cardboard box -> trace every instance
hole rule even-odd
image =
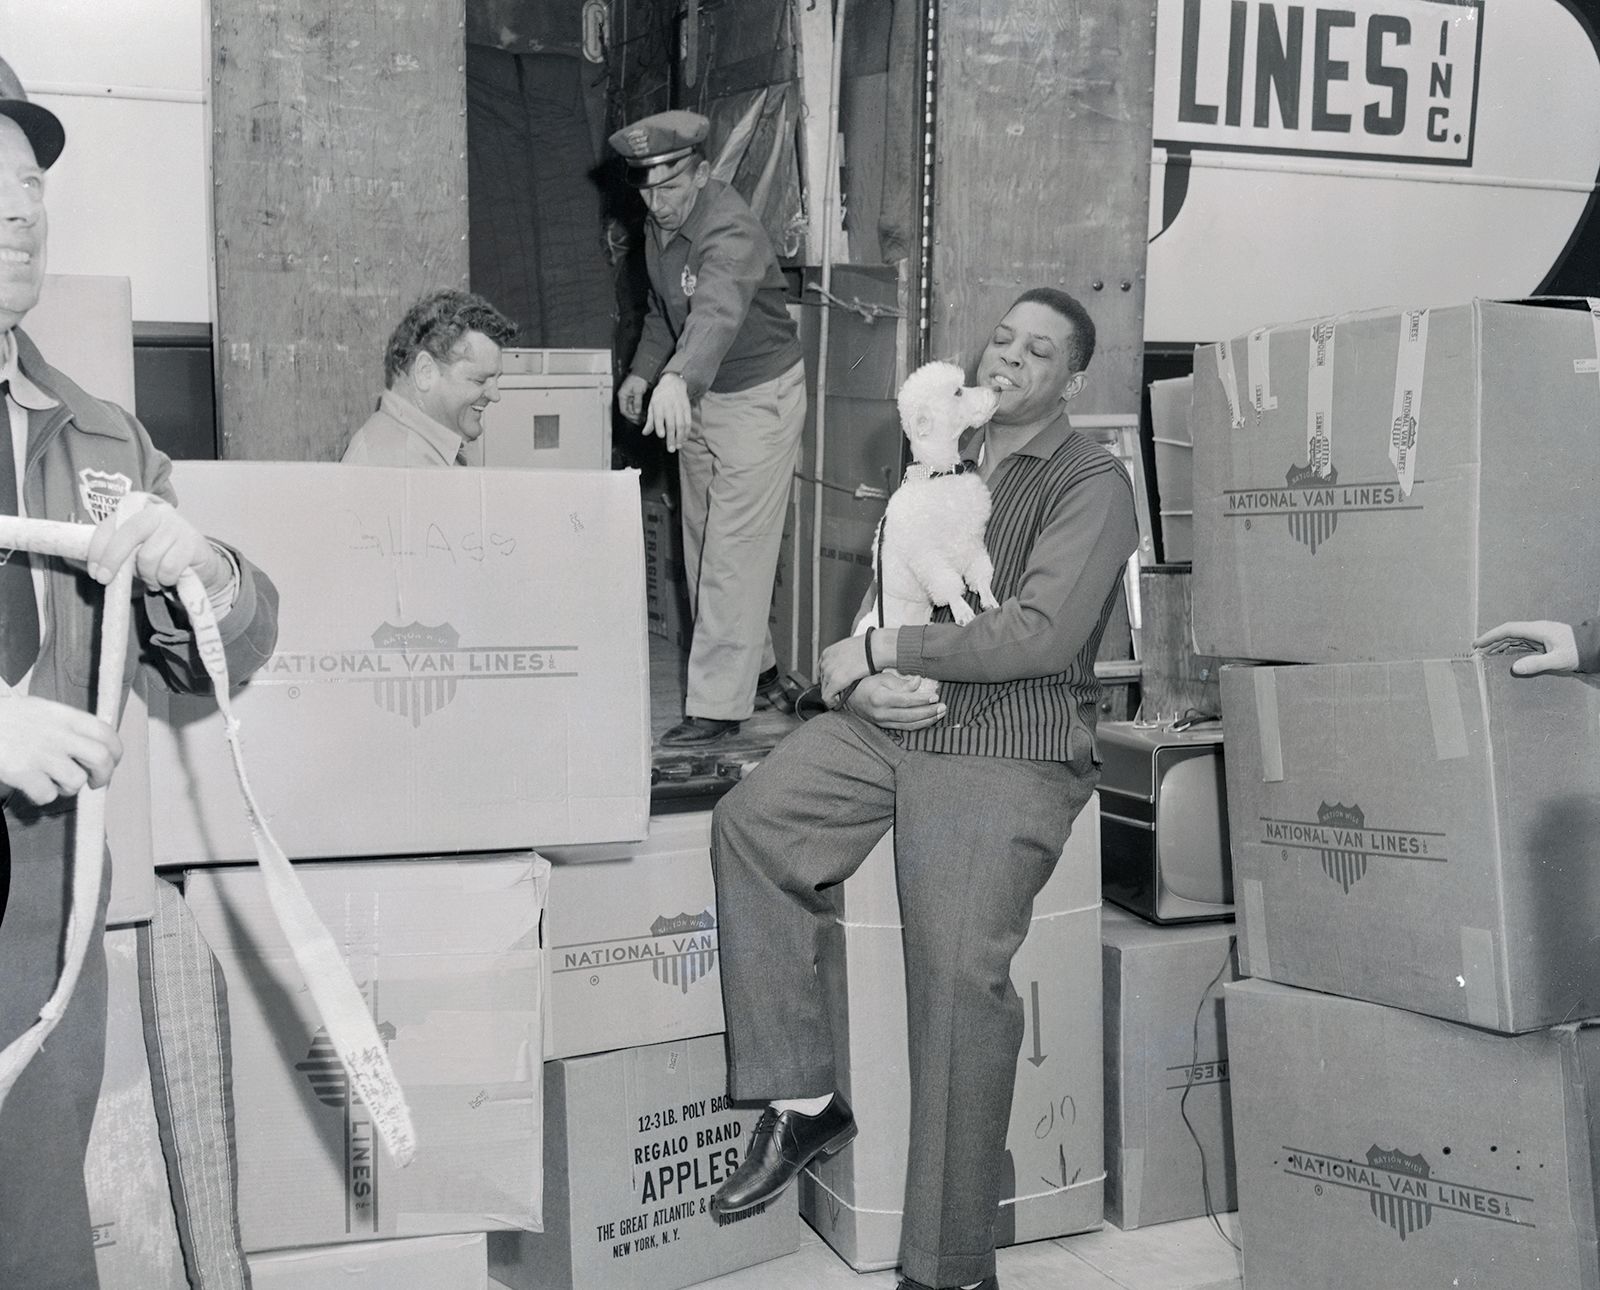
[[[1100,842],[1098,803],[1092,799],[1077,819],[1056,870],[1034,902],[1032,927],[1013,961],[1012,978],[1026,1011],[1006,1153],[1007,1179],[995,1234],[1000,1246],[1094,1229],[1102,1225],[1104,1168],[1099,912]],[[807,1168],[800,1180],[800,1211],[830,1246],[858,1271],[897,1265],[909,1142],[909,1081],[904,963],[891,831],[840,891],[840,935],[827,938],[819,969],[826,977],[834,1010],[834,1045],[843,1090],[861,1130],[852,1146]]]
[[[1102,961],[1105,986],[1106,1217],[1124,1230],[1233,1210],[1236,1202],[1228,1046],[1222,998],[1222,984],[1237,979],[1231,922],[1158,927],[1109,906],[1102,911]]]
[[[1513,677],[1504,655],[1444,661],[1281,668],[1226,668],[1222,674],[1226,766],[1242,973],[1364,999],[1501,1031],[1521,1031],[1600,1015],[1600,960],[1592,941],[1600,918],[1600,690],[1577,676]]]
[[[1163,548],[1163,560],[1168,563],[1189,562],[1193,557],[1193,441],[1190,416],[1194,379],[1192,375],[1150,382],[1149,389],[1156,483]]]
[[[484,1233],[444,1235],[258,1253],[248,1257],[253,1290],[488,1290],[486,1237]]]
[[[250,1251],[540,1224],[541,1140],[540,1096],[541,988],[539,925],[547,870],[539,856],[522,855],[470,859],[296,866],[311,902],[338,942],[367,999],[411,1110],[418,1143],[416,1159],[404,1170],[394,1168],[361,1101],[354,1099],[269,906],[262,878],[256,868],[198,869],[186,875],[186,897],[223,970],[228,989],[240,1179],[239,1216],[244,1245]]]
[[[546,916],[545,1058],[569,1057],[721,1033],[724,1029],[714,884],[709,857],[710,810],[652,817],[647,842],[570,848],[546,853],[552,864],[550,896]]]
[[[136,929],[124,928],[105,933],[104,942],[108,976],[105,1068],[85,1159],[84,1170],[100,1290],[188,1290],[189,1284],[177,1230],[153,1097],[140,1002]]]
[[[646,568],[647,621],[649,633],[687,650],[692,642],[693,620],[689,611],[680,514],[663,497],[648,496],[641,500]]]
[[[186,513],[205,532],[235,544],[272,577],[282,597],[278,649],[236,700],[254,789],[285,852],[296,858],[495,850],[643,837],[649,808],[649,688],[637,477],[634,472],[411,470],[319,464],[181,462],[173,473]],[[157,854],[165,865],[254,858],[219,717],[210,699],[152,697],[152,785]]]
[[[1600,394],[1594,321],[1586,309],[1480,302],[1409,315],[1390,311],[1280,327],[1196,352],[1193,415],[1195,442],[1195,641],[1202,654],[1285,661],[1338,662],[1464,655],[1479,633],[1509,619],[1583,620],[1594,608],[1600,532],[1587,498],[1600,473]],[[1231,411],[1230,390],[1237,390],[1238,421]]]
[[[490,1233],[489,1258],[492,1275],[515,1290],[674,1290],[787,1254],[798,1248],[801,1234],[793,1188],[768,1205],[720,1222],[707,1209],[710,1198],[737,1167],[760,1109],[727,1107],[727,1072],[722,1038],[711,1037],[547,1063],[545,1079],[546,1223],[543,1233]]]
[[[1250,1288],[1304,1287],[1308,1290],[1394,1290],[1398,1287],[1458,1287],[1471,1290],[1592,1290],[1600,1285],[1596,1245],[1597,1159],[1593,1139],[1600,1122],[1600,1030],[1571,1026],[1510,1038],[1372,1004],[1244,980],[1226,988],[1233,1080],[1244,1281]]]

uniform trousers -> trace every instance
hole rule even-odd
[[[758,672],[776,665],[768,624],[785,514],[805,420],[806,396],[803,364],[797,364],[777,377],[744,390],[728,393],[707,392],[695,407],[691,432],[679,448],[682,526],[690,608],[694,627],[688,667],[685,715],[722,720],[744,720],[752,714]]]
[[[902,1273],[935,1288],[975,1282],[994,1272],[994,1235],[1024,1009],[1010,977],[1011,960],[1028,932],[1034,898],[1049,878],[1092,784],[1062,763],[908,750],[895,735],[849,713],[828,713],[799,728],[717,805],[712,835],[732,1099],[746,1101],[821,1096],[838,1088],[828,1003],[817,967],[819,948],[836,916],[829,888],[851,876],[893,823],[907,982],[911,1135],[900,1254]],[[877,1127],[861,1124],[863,1140]]]
[[[34,1060],[23,1071],[0,1110],[0,1286],[31,1290],[92,1290],[98,1283],[83,1166],[104,1069],[108,972],[100,934],[111,890],[107,865],[94,924],[97,930],[68,1008]],[[54,987],[61,964],[71,880],[71,856],[77,813],[69,806],[54,806],[41,813],[28,806],[7,814],[11,853],[11,890],[0,932],[0,1045],[7,1044],[33,1024]]]

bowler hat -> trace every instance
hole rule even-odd
[[[61,154],[65,143],[65,131],[59,119],[48,109],[29,101],[19,79],[8,63],[0,58],[0,114],[11,118],[23,131],[31,144],[37,164],[47,170]]]

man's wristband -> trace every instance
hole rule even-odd
[[[880,671],[874,660],[872,646],[872,634],[875,629],[868,627],[865,637],[865,656],[870,675],[876,675]]]

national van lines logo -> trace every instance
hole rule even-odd
[[[1523,1216],[1534,1203],[1530,1197],[1437,1178],[1425,1156],[1374,1144],[1366,1151],[1364,1162],[1286,1146],[1283,1167],[1285,1174],[1314,1182],[1316,1196],[1328,1195],[1327,1188],[1367,1193],[1371,1215],[1392,1230],[1402,1243],[1431,1224],[1438,1212],[1534,1229],[1537,1225]]]
[[[681,272],[680,283],[683,294],[686,298],[693,297],[697,288],[697,277],[686,264]]]
[[[293,1068],[304,1076],[317,1101],[342,1113],[344,1157],[346,1232],[378,1232],[380,1227],[377,1158],[378,1138],[373,1118],[358,1096],[354,1096],[347,1072],[324,1028],[317,1028],[306,1057]],[[376,1029],[386,1047],[396,1039],[397,1029],[391,1022],[379,1022]],[[375,1008],[375,993],[372,982],[360,982],[361,991],[370,1008]]]
[[[1288,468],[1284,487],[1223,489],[1223,516],[1243,519],[1248,530],[1256,517],[1285,516],[1289,533],[1314,555],[1336,532],[1341,516],[1357,513],[1393,513],[1423,510],[1422,502],[1408,498],[1397,481],[1340,485],[1337,468],[1329,464],[1320,474],[1315,460]]]
[[[1324,872],[1348,894],[1351,886],[1365,876],[1369,857],[1366,851],[1347,846],[1320,848],[1321,861]],[[1335,832],[1341,840],[1360,838],[1366,829],[1364,813],[1359,806],[1348,806],[1338,803],[1331,806],[1322,802],[1317,812],[1319,824]]]
[[[1279,847],[1286,861],[1291,850],[1317,850],[1322,870],[1346,895],[1367,873],[1373,857],[1440,863],[1449,863],[1444,851],[1448,835],[1438,831],[1405,830],[1368,825],[1361,806],[1320,801],[1314,821],[1261,816],[1262,845]]]
[[[452,671],[431,671],[425,674],[381,680],[374,683],[374,701],[386,711],[409,718],[413,728],[418,728],[424,718],[445,706],[455,698],[458,680]],[[450,654],[459,644],[459,633],[447,623],[432,627],[415,622],[407,626],[398,628],[386,623],[371,635],[377,650],[397,651],[404,657]]]
[[[648,936],[611,941],[582,943],[554,947],[562,962],[556,973],[589,972],[591,985],[600,983],[599,971],[649,961],[654,979],[685,994],[716,967],[718,947],[717,923],[713,910],[707,909],[697,914],[685,913],[655,918]]]
[[[127,475],[120,473],[110,473],[83,467],[78,473],[80,500],[84,508],[93,518],[96,523],[102,522],[114,514],[121,500],[128,495],[132,487],[132,481]]]
[[[303,651],[281,650],[268,659],[252,680],[252,684],[287,686],[291,697],[297,697],[305,684],[340,682],[372,683],[374,703],[416,727],[454,701],[460,684],[477,681],[576,678],[576,645],[463,646],[457,629],[447,622],[434,625],[413,621],[406,625],[383,624],[371,633],[372,649]]]

